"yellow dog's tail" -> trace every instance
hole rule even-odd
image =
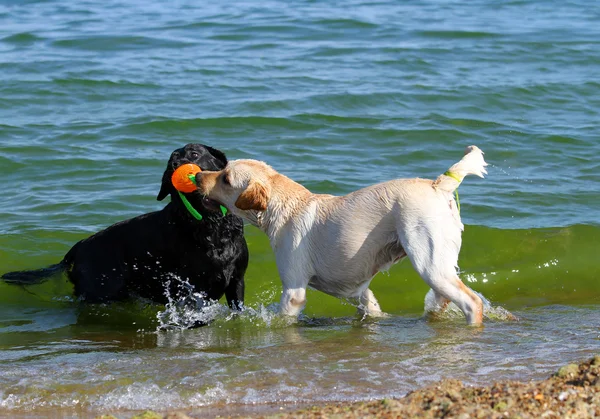
[[[473,145],[466,148],[464,157],[458,162],[452,166],[443,174],[438,177],[434,183],[434,187],[449,192],[454,192],[458,187],[466,175],[476,175],[482,178],[487,174],[485,167],[487,164],[484,159],[482,150]]]

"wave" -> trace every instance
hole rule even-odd
[[[467,225],[463,237],[463,244],[459,260],[460,276],[465,283],[484,296],[495,306],[500,305],[508,309],[520,309],[524,307],[557,304],[569,305],[598,304],[600,300],[600,269],[596,261],[596,252],[600,235],[600,226],[590,225],[575,225],[566,227],[523,229],[503,229],[472,225]],[[246,306],[255,308],[277,302],[281,287],[273,253],[265,235],[253,227],[246,227],[246,235],[252,257],[246,275]],[[428,288],[415,272],[407,260],[391,268],[390,273],[381,273],[374,278],[371,287],[386,312],[397,314],[422,311]],[[62,306],[70,304],[71,285],[63,277],[42,285],[22,288],[0,283],[0,303],[21,306]],[[313,290],[309,290],[306,314],[310,316],[342,316],[353,315],[355,307],[348,303]],[[29,260],[34,253],[28,244],[28,250],[21,251],[22,259],[18,264],[11,260],[10,270],[33,268]],[[0,251],[6,255],[10,246],[22,242],[12,236],[0,239]],[[56,254],[54,258],[45,256],[44,260],[50,262],[59,260],[62,254]]]
[[[564,227],[520,229],[504,229],[473,225],[467,225],[463,237],[463,244],[459,260],[460,277],[469,286],[486,297],[493,306],[501,305],[508,309],[521,309],[528,306],[559,304],[571,305],[596,304],[600,303],[600,272],[595,257],[600,231],[600,225],[576,225]],[[380,273],[374,278],[371,287],[385,312],[397,314],[422,311],[428,287],[418,276],[408,261],[404,261],[390,269],[390,273]],[[251,252],[251,264],[249,268],[247,289],[249,304],[260,303],[251,295],[260,290],[278,291],[280,286],[273,257],[268,242],[262,233],[253,228],[246,229]],[[309,291],[307,310],[308,315],[348,315],[355,311],[353,307],[316,291]]]

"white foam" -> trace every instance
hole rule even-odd
[[[197,393],[191,396],[188,401],[188,404],[194,406],[206,406],[217,403],[228,403],[232,400],[230,400],[228,391],[224,389],[223,384],[219,382],[213,387],[208,388],[207,390],[201,393]]]
[[[440,306],[435,302],[435,295],[432,289],[430,289],[424,298],[425,313],[435,313],[438,318],[447,319],[458,318],[462,318],[465,316],[460,309],[453,303],[451,303],[442,311]],[[513,320],[517,319],[514,315],[504,308],[500,306],[493,306],[480,292],[472,291],[480,297],[483,303],[484,312],[483,313],[484,317],[488,319],[499,320]]]
[[[125,387],[119,387],[106,394],[101,396],[91,403],[92,406],[106,411],[109,410],[126,409],[131,410],[160,410],[181,408],[187,405],[175,391],[159,387],[157,384],[149,382],[141,383],[137,382]]]

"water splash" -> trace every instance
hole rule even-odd
[[[240,320],[249,322],[257,326],[265,326],[269,328],[287,327],[298,322],[298,318],[291,316],[286,316],[281,314],[279,308],[279,303],[274,303],[267,305],[260,304],[255,308],[251,307],[247,307],[244,312],[240,316]]]
[[[156,316],[158,321],[157,331],[172,330],[182,330],[205,325],[216,322],[218,326],[223,322],[235,321],[247,323],[261,327],[286,327],[297,322],[295,317],[281,315],[279,311],[279,303],[274,303],[266,305],[260,303],[255,307],[243,306],[241,311],[235,311],[217,301],[207,299],[204,293],[195,292],[194,288],[188,281],[174,275],[165,285],[165,295],[168,301],[164,310],[158,312]],[[176,280],[177,292],[177,298],[171,295],[171,282]],[[259,299],[262,301],[269,301],[272,296],[272,291],[266,291],[269,295]]]
[[[197,292],[187,279],[183,279],[175,275],[172,275],[172,280],[166,282],[165,287],[165,295],[168,301],[163,311],[159,311],[156,316],[158,321],[157,330],[181,330],[208,324],[212,322],[216,317],[229,315],[229,309],[213,300],[207,299],[205,293]],[[175,280],[178,291],[176,299],[171,294],[171,282]]]
[[[434,291],[430,289],[426,295],[424,303],[425,307],[425,313],[435,314],[435,317],[439,319],[447,319],[464,318],[463,312],[453,303],[451,303],[443,310],[435,300],[435,296]],[[472,291],[480,297],[483,303],[483,314],[486,319],[504,321],[514,321],[519,319],[517,317],[501,306],[493,306],[487,298],[477,291]]]

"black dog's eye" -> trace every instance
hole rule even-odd
[[[190,154],[193,159],[197,159],[199,156],[200,155],[196,152],[191,152]]]
[[[225,185],[230,186],[231,186],[229,178],[227,174],[226,174],[222,176],[222,181]]]

